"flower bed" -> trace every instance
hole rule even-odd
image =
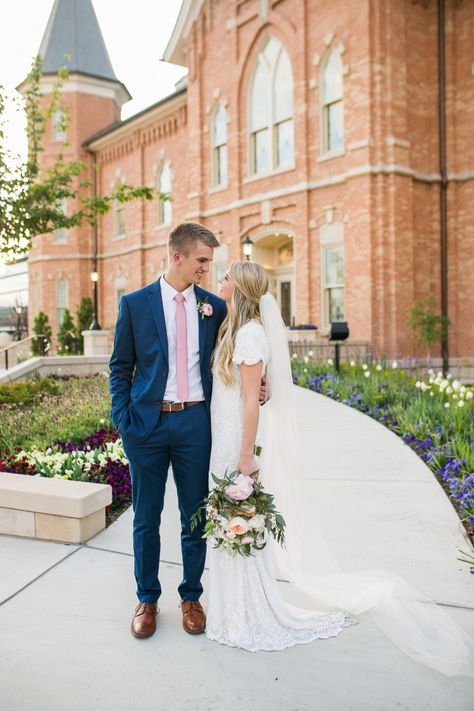
[[[8,471],[22,474],[74,480],[112,485],[112,503],[106,510],[107,526],[131,504],[131,485],[128,461],[125,455],[121,441],[117,433],[105,429],[101,429],[78,443],[57,441],[45,450],[34,448],[25,451],[18,447],[14,452],[5,453],[0,461],[0,471]]]
[[[474,543],[474,400],[472,388],[466,387],[451,377],[429,370],[424,380],[418,380],[405,374],[395,362],[388,367],[378,363],[357,365],[353,362],[342,366],[340,373],[335,372],[331,358],[325,366],[312,363],[310,356],[299,362],[294,355],[293,360],[293,374],[295,383],[332,398],[361,411],[377,420],[400,436],[423,460],[432,470],[452,502],[462,521],[470,538]]]

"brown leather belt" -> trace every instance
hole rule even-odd
[[[162,403],[161,410],[163,412],[175,412],[183,410],[188,407],[190,407],[199,404],[205,401],[190,401],[188,402]]]

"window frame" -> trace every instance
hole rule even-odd
[[[55,304],[57,327],[59,329],[63,321],[65,312],[69,307],[69,284],[68,280],[64,279],[55,279]],[[64,285],[64,291],[60,298],[60,293],[59,284]],[[64,305],[60,305],[59,302],[64,300]]]
[[[248,86],[247,103],[247,171],[249,179],[261,177],[276,172],[293,169],[295,165],[295,136],[294,127],[295,113],[294,90],[294,73],[290,55],[283,43],[274,36],[270,36],[257,54]],[[291,76],[291,87],[292,107],[287,117],[275,119],[275,82],[281,59],[284,53],[286,55]],[[267,88],[266,95],[268,106],[267,123],[253,130],[253,106],[252,101],[253,97],[255,77],[261,65],[266,75]],[[279,127],[285,123],[291,123],[292,149],[292,161],[284,164],[279,162]],[[269,164],[267,168],[257,170],[257,135],[262,133],[268,131],[268,150]],[[272,65],[264,55],[265,50],[271,40],[279,44]]]
[[[228,134],[227,130],[228,120],[228,115],[227,110],[223,102],[218,102],[212,115],[211,122],[211,134],[212,138],[211,145],[211,153],[212,151],[211,161],[212,187],[222,189],[228,187]],[[216,119],[221,109],[224,113],[225,133],[225,141],[219,142],[216,141]],[[220,157],[225,152],[226,173],[226,177],[225,181],[221,179],[221,166]]]
[[[336,48],[332,47],[328,51],[321,67],[320,80],[320,85],[321,89],[320,96],[320,118],[321,133],[320,150],[322,156],[341,155],[345,149],[344,101],[344,75],[342,59],[340,53]],[[339,98],[327,100],[326,97],[325,76],[324,76],[332,55],[337,55],[340,65],[341,93]],[[341,107],[342,139],[341,145],[333,148],[330,147],[330,118],[331,108],[337,105]]]
[[[172,191],[172,174],[170,161],[167,159],[162,162],[157,178],[157,189],[158,193],[163,193],[171,197]],[[172,205],[170,200],[164,201],[158,198],[157,215],[157,227],[169,227],[172,223]],[[162,184],[161,186],[164,170],[168,168],[169,174],[169,184],[170,190],[168,191],[161,190]]]

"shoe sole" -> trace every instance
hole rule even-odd
[[[132,628],[130,630],[133,637],[139,639],[143,639],[151,637],[156,632],[156,628],[151,632],[147,634],[138,634],[134,632]]]
[[[183,626],[184,631],[188,633],[188,634],[195,635],[203,634],[205,632],[205,628],[201,630],[197,631],[192,631],[187,629]]]

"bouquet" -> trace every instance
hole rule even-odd
[[[232,556],[239,555],[251,556],[253,550],[262,550],[266,545],[269,534],[282,546],[284,542],[285,521],[274,505],[274,497],[263,490],[262,484],[251,477],[235,471],[218,479],[213,473],[211,475],[216,485],[204,502],[202,508],[206,513],[206,521],[203,538],[210,539],[216,548],[221,548]],[[201,508],[192,516],[192,527],[195,528],[202,519]]]

